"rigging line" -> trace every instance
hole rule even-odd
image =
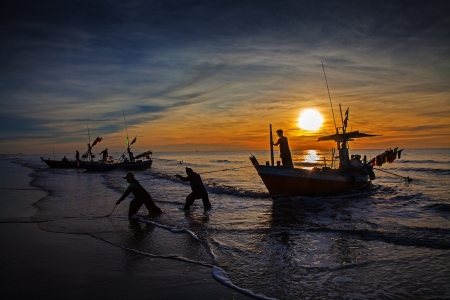
[[[329,98],[332,111],[333,118],[336,131],[337,131],[337,128],[335,119],[334,112],[332,104],[331,97],[328,85],[326,76],[324,66],[322,61],[321,61],[323,69],[324,75],[326,82]]]
[[[409,182],[413,181],[412,180],[412,178],[399,175],[394,173],[379,169],[380,168],[374,168],[375,170],[387,173],[393,175],[400,177],[408,181]]]
[[[196,172],[199,174],[203,174],[219,172],[233,170],[245,168],[254,167],[253,165],[249,166],[246,166],[234,168],[224,169],[211,171],[205,172]],[[171,175],[164,173],[160,172],[156,172],[156,174],[159,174],[170,177],[174,177],[176,175]],[[149,178],[146,178],[142,179],[138,179],[138,181],[143,181],[152,180]]]

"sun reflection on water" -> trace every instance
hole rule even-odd
[[[318,156],[316,151],[314,150],[308,150],[308,152],[304,159],[304,162],[312,163],[316,163],[319,159],[319,156]]]

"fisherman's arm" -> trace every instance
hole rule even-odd
[[[118,204],[126,198],[131,192],[132,191],[130,186],[129,186],[121,197],[116,203],[117,204]]]
[[[189,181],[189,177],[184,177],[178,174],[176,174],[175,177],[176,177],[183,181]]]

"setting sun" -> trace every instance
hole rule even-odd
[[[319,129],[322,125],[323,121],[324,121],[322,116],[317,110],[311,109],[306,109],[301,112],[299,119],[298,117],[298,125],[301,129],[314,131]]]

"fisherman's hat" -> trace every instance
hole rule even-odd
[[[194,173],[194,172],[191,168],[187,167],[186,168],[186,173],[189,174]]]
[[[132,179],[136,178],[135,177],[135,176],[133,172],[128,172],[125,177],[122,178],[127,179],[129,178]]]

